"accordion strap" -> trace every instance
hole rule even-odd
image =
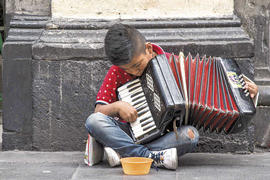
[[[176,138],[177,141],[178,139],[178,134],[177,129],[176,122],[178,119],[179,118],[175,118],[173,121],[173,130],[175,134]]]

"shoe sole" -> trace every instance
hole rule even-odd
[[[111,167],[115,167],[120,165],[120,160],[120,158],[118,156],[115,151],[110,150],[112,149],[104,148],[105,153],[108,163],[110,166]],[[117,156],[117,157],[119,160],[117,160],[114,158],[112,157],[116,156]],[[113,155],[109,155],[109,154],[113,154]]]
[[[171,163],[172,162],[170,167],[167,166],[168,169],[175,170],[178,168],[178,162],[177,149],[176,148],[172,148],[171,151],[172,158],[176,161],[174,161],[172,159]]]

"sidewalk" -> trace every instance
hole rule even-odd
[[[106,162],[102,162],[102,163],[93,167],[88,167],[83,164],[83,152],[34,152],[12,151],[8,151],[6,152],[0,152],[0,180],[35,180],[52,179],[56,180],[69,179],[73,180],[88,179],[108,179],[113,180],[118,179],[155,180],[162,180],[181,179],[196,180],[200,179],[207,180],[229,180],[233,179],[240,180],[253,180],[270,179],[270,152],[260,153],[256,153],[248,155],[217,154],[199,153],[188,154],[180,158],[178,170],[174,171],[165,170],[161,169],[158,171],[151,169],[150,174],[145,176],[128,176],[123,174],[121,167],[114,168],[110,168]]]

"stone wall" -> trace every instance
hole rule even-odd
[[[50,16],[51,14],[51,0],[5,0],[4,6],[5,6],[4,18],[5,34],[5,38],[6,36],[10,26],[9,24],[11,19],[14,14],[18,14],[35,15],[43,15]]]
[[[263,147],[269,147],[269,100],[269,37],[269,6],[267,1],[262,1],[243,0],[234,2],[235,10],[240,19],[235,15],[207,18],[166,19],[162,18],[153,20],[145,19],[108,20],[104,19],[96,20],[51,18],[51,1],[41,0],[29,0],[25,1],[9,0],[6,3],[6,27],[10,28],[3,50],[4,80],[3,89],[4,100],[3,105],[3,150],[13,150],[11,149],[52,151],[67,150],[83,150],[87,132],[84,127],[85,118],[94,110],[94,101],[96,93],[110,65],[106,60],[103,50],[103,38],[109,26],[118,21],[135,27],[144,34],[149,41],[159,44],[167,51],[177,53],[181,50],[186,54],[190,51],[193,56],[197,53],[223,57],[236,58],[243,72],[260,85],[260,97],[258,111],[252,122],[243,132],[233,135],[216,135],[201,131],[201,136],[198,151],[203,152],[253,152],[255,143]],[[241,20],[244,24],[245,30],[241,26]],[[12,15],[12,21],[8,20]]]
[[[23,14],[40,15],[50,15],[51,9],[51,1],[49,0],[10,0],[6,0],[5,4],[6,10],[5,14]]]
[[[14,149],[51,151],[68,150],[83,150],[87,133],[84,127],[84,122],[87,117],[94,109],[95,96],[110,65],[105,59],[103,39],[109,26],[116,22],[110,21],[90,21],[63,19],[57,20],[42,16],[29,16],[22,15],[14,17],[10,24],[11,28],[4,47],[4,97],[4,121],[3,150]],[[253,54],[253,42],[241,27],[240,19],[234,16],[224,18],[159,20],[149,21],[124,20],[120,22],[136,27],[149,41],[161,45],[166,51],[177,53],[181,50],[186,54],[190,51],[194,56],[198,53],[216,56],[236,58],[240,64],[245,64],[242,71],[252,79],[254,75],[250,59]],[[229,136],[219,135],[211,135],[201,132],[202,138],[198,151],[205,152],[248,152],[253,151],[253,144],[254,130],[248,128],[239,134]]]

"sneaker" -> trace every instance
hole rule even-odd
[[[104,149],[105,155],[110,166],[111,167],[119,166],[121,164],[120,161],[120,155],[115,151],[111,148],[109,147],[105,147]]]
[[[176,148],[172,148],[168,149],[160,151],[151,151],[149,158],[153,159],[154,160],[153,165],[157,167],[161,167],[169,169],[176,170],[178,166],[178,159],[177,152]]]

